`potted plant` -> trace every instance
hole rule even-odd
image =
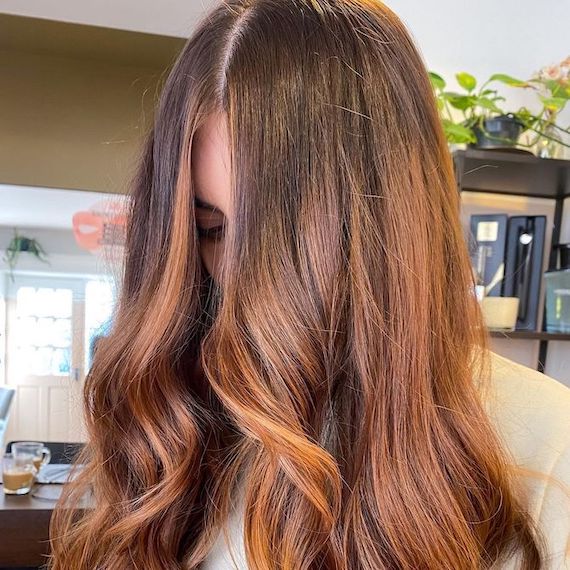
[[[538,119],[541,133],[537,134],[533,141],[536,146],[537,155],[546,158],[555,158],[560,147],[559,139],[570,134],[570,129],[560,127],[556,122],[558,116],[564,109],[570,98],[570,55],[564,60],[556,65],[542,67],[528,82],[528,87],[533,88],[542,104],[542,109]]]
[[[16,228],[14,231],[14,236],[9,243],[5,252],[5,260],[9,265],[11,277],[13,281],[13,271],[17,263],[20,253],[26,252],[31,254],[42,262],[49,263],[47,259],[47,253],[36,239],[23,236],[18,234]]]
[[[531,130],[540,137],[546,137],[563,146],[568,146],[561,137],[552,134],[553,127],[562,133],[567,131],[558,125],[551,119],[547,125],[544,119],[545,109],[553,103],[544,98],[542,108],[538,114],[534,114],[524,106],[510,113],[501,106],[505,100],[493,85],[499,83],[512,87],[525,88],[535,87],[530,81],[524,81],[503,73],[495,74],[479,86],[475,77],[469,73],[461,72],[454,75],[463,92],[448,91],[446,81],[438,74],[430,71],[430,78],[436,97],[445,134],[450,144],[466,144],[473,147],[491,149],[521,147],[532,148],[536,143],[527,144],[520,141],[520,136],[524,131]]]

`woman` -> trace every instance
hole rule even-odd
[[[100,342],[85,388],[85,410],[90,439],[80,460],[86,466],[68,486],[51,522],[52,570],[232,568],[232,553],[239,568],[296,570],[542,568],[563,568],[570,531],[569,450],[570,391],[552,379],[490,352],[459,217],[460,204],[450,158],[424,64],[400,20],[384,6],[369,0],[231,0],[215,7],[197,27],[168,77],[133,188],[122,291],[112,332]],[[82,511],[68,509],[92,489],[92,505]]]

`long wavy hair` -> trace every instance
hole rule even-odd
[[[239,489],[243,489],[244,544],[251,570],[389,570],[463,570],[488,568],[519,553],[524,570],[540,568],[542,536],[526,510],[512,461],[483,408],[489,375],[489,342],[475,294],[469,252],[460,222],[460,201],[449,153],[423,59],[403,24],[387,7],[373,0],[225,0],[204,16],[168,74],[132,187],[122,283],[112,330],[99,344],[83,390],[88,442],[76,461],[84,466],[66,486],[51,521],[51,570],[198,569],[227,521]],[[195,220],[191,160],[192,137],[207,116],[218,111],[226,117],[231,143],[232,212],[223,243],[220,278],[214,282],[201,264]]]

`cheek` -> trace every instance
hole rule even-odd
[[[212,240],[204,240],[206,239],[200,241],[200,246],[199,244],[201,258],[206,269],[211,276],[215,278],[217,277],[219,265],[219,259],[221,252],[222,244],[219,243]]]

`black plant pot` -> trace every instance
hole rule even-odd
[[[26,252],[30,251],[31,247],[31,240],[27,238],[23,237],[25,238],[20,238],[19,249],[20,252]]]
[[[473,128],[477,141],[469,145],[473,147],[484,149],[491,149],[512,148],[516,146],[519,136],[523,133],[524,126],[517,118],[512,115],[503,115],[483,120],[483,130],[477,124]]]

